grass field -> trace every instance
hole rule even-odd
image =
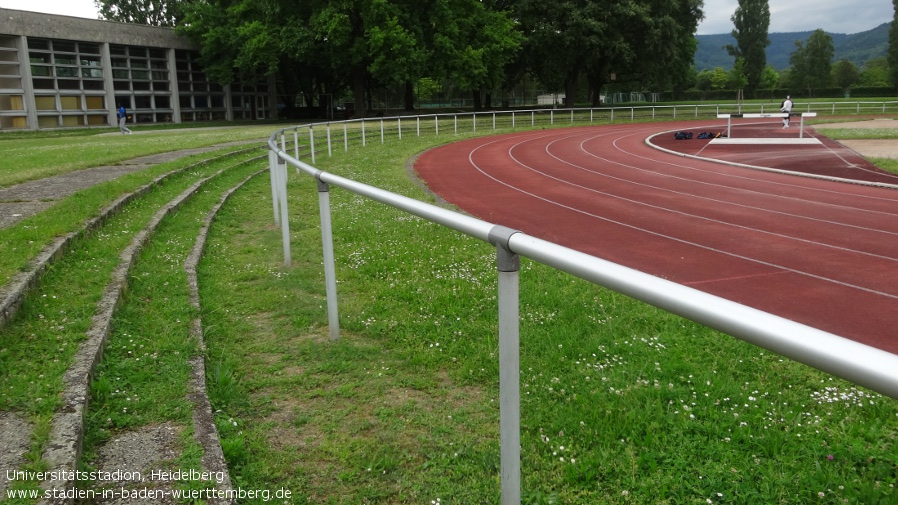
[[[267,175],[251,179],[217,216],[199,272],[209,391],[234,485],[246,489],[291,491],[290,504],[499,503],[499,431],[495,250],[490,246],[341,191],[332,191],[342,335],[338,342],[328,341],[315,182],[290,174],[292,267],[284,267],[278,228],[274,228]],[[529,504],[898,503],[898,403],[652,307],[525,260],[521,270],[521,346],[523,502]],[[186,424],[185,362],[199,350],[184,338],[190,310],[179,268],[204,209],[226,188],[259,167],[233,163],[219,176],[220,164],[193,170],[149,195],[81,244],[32,296],[22,316],[0,336],[1,408],[25,412],[43,428],[32,439],[39,446],[53,407],[54,382],[91,314],[91,297],[104,282],[118,251],[150,213],[191,180],[215,176],[211,186],[165,222],[132,270],[129,292],[117,314],[106,356],[94,381],[86,447],[87,465],[99,445],[125,431],[167,421]],[[405,173],[407,159],[435,145],[459,138],[447,130],[440,138],[410,136],[318,159],[317,167],[412,197],[432,201]],[[85,209],[45,215],[0,234],[7,251],[20,251],[48,237],[46,228],[71,226],[118,192],[149,179],[150,173],[96,190]],[[113,149],[105,138],[50,139],[83,152]],[[18,161],[35,168],[61,163],[53,150]],[[175,136],[185,145],[223,142],[196,131]],[[195,450],[186,442],[179,465],[197,465]],[[59,363],[48,367],[28,356],[55,356]],[[133,153],[156,150],[155,139]]]

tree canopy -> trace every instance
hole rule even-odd
[[[122,22],[171,27],[176,25],[180,18],[180,6],[184,0],[129,0],[125,1],[115,0],[93,0],[102,19]]]
[[[746,79],[745,85],[749,93],[759,87],[766,64],[766,49],[770,42],[768,35],[770,20],[768,0],[739,0],[738,6],[731,19],[735,27],[731,34],[737,42],[736,46],[729,45],[725,48],[737,61],[742,60],[742,69]]]
[[[790,74],[793,87],[806,89],[810,92],[815,88],[828,87],[831,79],[832,60],[834,52],[832,37],[820,28],[812,33],[806,42],[796,41],[796,49],[790,58],[791,68]]]
[[[694,81],[693,58],[697,45],[694,34],[701,17],[703,0],[502,0],[297,0],[94,0],[106,19],[174,27],[200,44],[200,60],[208,76],[222,84],[277,74],[283,96],[341,95],[349,89],[358,115],[367,115],[374,91],[381,89],[405,89],[405,108],[412,108],[415,85],[425,81],[472,92],[477,106],[484,92],[506,90],[527,75],[549,90],[565,89],[569,106],[583,96],[578,89],[583,82],[589,83],[589,98],[597,105],[603,86],[614,80],[633,87],[687,88]]]

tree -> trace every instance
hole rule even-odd
[[[738,58],[733,67],[728,74],[726,86],[728,89],[735,90],[744,89],[748,82],[747,76],[745,74],[745,62],[743,58]]]
[[[772,65],[766,65],[762,74],[760,85],[760,89],[774,89],[778,87],[780,79],[780,75]]]
[[[581,78],[586,75],[593,104],[598,104],[601,88],[616,74],[617,81],[631,82],[639,86],[649,82],[673,82],[686,87],[696,45],[694,34],[698,21],[702,18],[701,0],[650,0],[646,1],[620,0],[564,0],[560,1],[518,0],[515,17],[521,24],[526,41],[524,52],[527,56],[528,67],[544,86],[553,90],[564,89],[567,106],[572,107],[578,95]]]
[[[731,19],[736,27],[731,34],[736,40],[737,46],[727,45],[726,49],[737,61],[741,58],[744,62],[743,67],[747,82],[746,87],[750,93],[760,86],[762,76],[766,63],[766,48],[770,43],[768,36],[770,17],[769,5],[767,0],[739,0],[738,6]]]
[[[860,73],[855,65],[851,62],[847,60],[841,60],[833,66],[832,81],[844,91],[846,92],[854,85],[860,81]]]
[[[881,57],[867,61],[862,68],[860,75],[860,83],[862,86],[875,87],[884,87],[889,86],[889,71],[891,67],[888,62],[886,57]]]
[[[715,67],[712,72],[711,81],[711,90],[719,90],[726,89],[729,79],[729,75],[726,70],[721,67]]]
[[[432,27],[432,39],[428,43],[433,49],[428,61],[430,73],[437,78],[453,81],[459,88],[471,91],[475,100],[475,109],[481,108],[483,91],[500,87],[504,84],[506,67],[514,61],[524,40],[514,21],[503,11],[493,10],[484,2],[477,0],[438,0],[422,3],[431,5],[431,17],[428,26]]]
[[[707,91],[711,89],[712,85],[712,79],[713,75],[712,70],[706,69],[699,72],[698,73],[695,80],[695,88],[702,91]]]
[[[889,32],[888,60],[889,66],[889,73],[892,86],[898,87],[898,0],[893,0],[893,20],[892,20]]]
[[[171,27],[176,26],[181,17],[181,6],[186,2],[182,0],[93,0],[102,19],[121,22]]]
[[[831,78],[831,63],[834,52],[833,38],[821,29],[817,29],[810,36],[806,42],[796,41],[796,49],[790,56],[791,73],[790,73],[792,86],[803,89],[807,89],[810,96],[814,88],[821,88],[829,86]]]

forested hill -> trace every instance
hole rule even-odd
[[[854,34],[837,34],[829,33],[833,40],[835,52],[833,63],[845,59],[860,67],[867,61],[874,58],[887,56],[890,23],[885,23],[871,30]],[[697,35],[698,45],[695,58],[696,67],[699,71],[719,67],[729,70],[733,65],[733,59],[724,48],[728,44],[736,45],[735,39],[729,34]],[[806,42],[813,31],[781,33],[770,33],[768,37],[771,42],[766,51],[768,64],[779,70],[788,69],[790,56],[795,50],[795,40]]]

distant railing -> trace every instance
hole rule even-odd
[[[898,400],[898,356],[872,347],[564,247],[497,224],[484,221],[323,171],[300,159],[300,130],[308,129],[308,153],[314,162],[316,147],[315,128],[325,128],[328,155],[332,155],[334,122],[285,129],[274,132],[268,140],[274,218],[282,233],[285,264],[290,265],[290,239],[287,206],[287,165],[316,179],[318,190],[330,339],[339,339],[339,321],[329,193],[331,187],[338,187],[489,243],[496,249],[498,277],[501,486],[502,505],[520,504],[520,372],[519,349],[519,269],[521,256],[660,308]],[[576,120],[601,114],[611,120],[629,112],[630,120],[650,114],[654,117],[661,112],[672,115],[694,108],[696,117],[700,109],[714,116],[727,107],[695,105],[639,108],[549,110],[418,116],[356,120],[339,123],[344,149],[350,148],[350,126],[354,125],[355,142],[366,144],[373,128],[375,141],[385,142],[388,132],[400,140],[405,130],[421,135],[422,127],[431,127],[438,136],[441,129],[452,128],[457,134],[460,125],[473,133],[478,128],[497,129],[501,123],[513,126],[529,119],[527,127],[538,126],[537,118],[551,123]],[[294,148],[292,157],[287,150],[287,140],[290,136]],[[898,111],[898,102],[889,102],[890,110]]]
[[[285,129],[281,132],[293,131],[294,158],[309,157],[314,165],[316,156],[325,149],[329,157],[341,145],[346,152],[353,145],[366,146],[370,143],[384,143],[390,136],[399,139],[409,135],[420,136],[429,132],[438,135],[448,132],[455,134],[466,132],[472,133],[510,129],[651,121],[706,119],[716,119],[718,115],[726,113],[774,113],[780,110],[779,104],[766,103],[746,103],[742,104],[687,104],[558,109],[507,110],[448,114],[422,114],[402,116],[350,119],[343,121],[314,123]],[[841,115],[869,115],[898,114],[898,101],[874,102],[798,102],[792,107],[793,114],[815,111],[820,114]],[[298,133],[308,129],[308,135]]]

